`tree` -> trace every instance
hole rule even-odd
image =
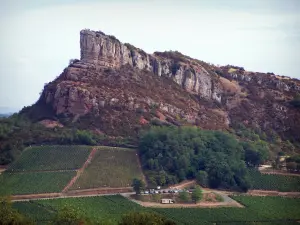
[[[135,178],[134,178],[132,182],[132,186],[134,190],[136,193],[136,194],[140,194],[143,189],[145,188],[145,184],[142,180]]]
[[[196,178],[196,179],[198,183],[199,184],[204,187],[207,187],[208,185],[208,176],[207,172],[201,170],[197,173]]]
[[[160,215],[155,213],[145,212],[133,212],[128,214],[127,214],[122,217],[120,223],[119,221],[119,225],[176,225],[176,223]]]
[[[7,197],[0,197],[0,224],[7,225],[30,225],[34,224],[33,222],[24,216],[22,215],[14,209],[12,208],[12,204],[9,198]]]
[[[199,202],[202,198],[203,195],[202,190],[199,186],[196,186],[196,187],[192,193],[192,200],[196,202],[195,203]]]
[[[189,195],[187,191],[182,191],[184,192],[180,192],[179,195],[179,199],[183,202],[188,202],[189,200]]]

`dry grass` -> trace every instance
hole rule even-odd
[[[220,76],[220,81],[225,91],[232,93],[239,93],[241,92],[241,88],[235,81],[231,81],[225,78],[221,77]]]

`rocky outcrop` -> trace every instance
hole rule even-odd
[[[229,79],[233,79],[237,81],[244,82],[248,84],[253,84],[266,87],[266,88],[275,89],[280,91],[289,92],[299,92],[300,90],[300,81],[295,79],[292,79],[288,77],[284,77],[273,74],[268,73],[268,74],[254,72],[250,72],[242,70],[237,71],[237,72],[228,72],[228,68],[230,71],[230,67],[226,66],[221,68],[222,72],[220,75],[225,77]]]
[[[189,57],[177,52],[157,52],[149,54],[129,44],[124,44],[114,37],[99,31],[81,30],[80,35],[80,41],[81,59],[72,61],[57,79],[46,85],[39,101],[40,106],[35,114],[44,119],[56,119],[67,127],[69,123],[76,124],[82,128],[101,130],[101,132],[111,135],[126,135],[130,132],[134,132],[140,125],[155,124],[176,125],[193,124],[205,129],[227,129],[234,123],[244,123],[248,125],[259,126],[264,130],[274,130],[283,135],[292,135],[299,141],[300,117],[300,111],[292,107],[289,102],[300,89],[299,81],[292,79],[271,74],[256,73],[234,68],[230,66],[218,67]],[[54,112],[52,118],[48,115],[41,115],[39,108],[46,106]]]
[[[81,30],[80,36],[81,61],[95,66],[96,68],[103,67],[119,68],[120,66],[128,64],[138,69],[152,72],[159,76],[166,76],[171,78],[186,90],[209,100],[212,99],[221,102],[221,96],[222,90],[213,74],[209,74],[201,65],[196,63],[193,67],[186,61],[191,61],[182,55],[178,58],[178,53],[174,52],[165,57],[162,53],[158,55],[154,54],[150,55],[139,49],[129,44],[122,44],[119,40],[112,36],[106,35],[102,32],[98,31],[98,32],[87,30]]]

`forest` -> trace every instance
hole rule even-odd
[[[230,189],[240,191],[247,191],[251,186],[247,167],[256,167],[268,159],[269,151],[268,144],[260,139],[256,141],[239,141],[236,137],[231,134],[219,131],[212,131],[204,130],[194,127],[153,127],[148,131],[141,135],[139,146],[139,152],[143,167],[149,182],[155,185],[162,185],[173,184],[184,180],[197,178],[198,182],[205,187]]]

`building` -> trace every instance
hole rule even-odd
[[[173,204],[174,203],[173,199],[161,199],[161,203],[164,204]]]

